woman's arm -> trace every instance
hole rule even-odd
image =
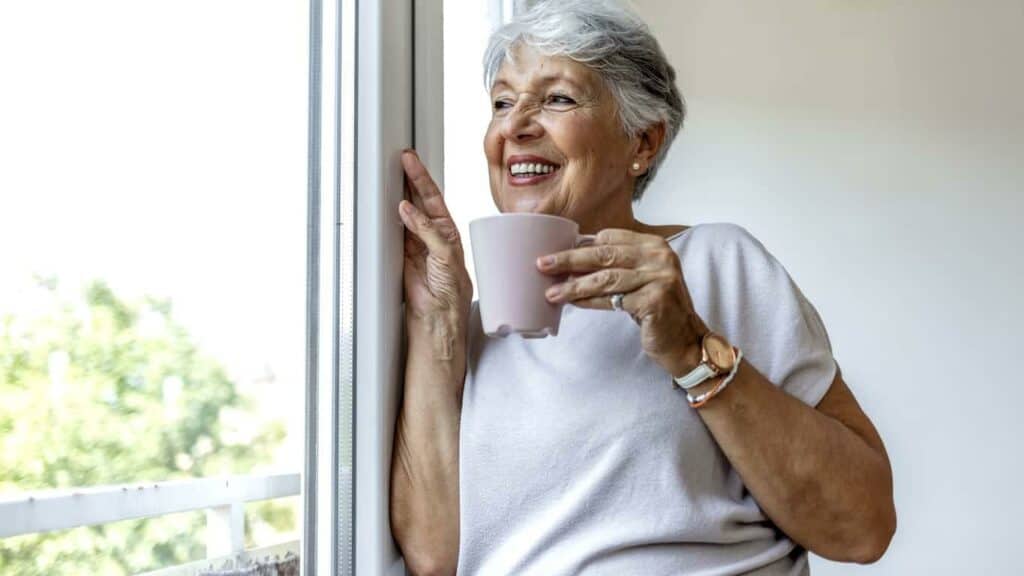
[[[743,361],[733,383],[699,410],[708,428],[766,514],[795,541],[821,556],[840,561],[870,562],[878,559],[888,546],[895,529],[891,469],[879,436],[838,374],[816,410],[772,384],[750,364]],[[693,307],[677,255],[662,237],[623,230],[604,230],[597,234],[594,245],[554,254],[538,261],[538,268],[547,274],[576,276],[548,291],[549,301],[568,302],[580,307],[609,310],[611,294],[624,294],[619,304],[637,322],[644,351],[674,376],[686,374],[701,361],[700,338],[709,330]],[[764,257],[758,266],[767,270],[773,267],[762,247],[741,235],[751,258]],[[692,393],[698,394],[715,385],[717,379],[705,383]],[[715,242],[731,242],[727,235]]]
[[[391,517],[392,531],[401,549],[409,571],[415,575],[454,574],[457,566],[459,538],[459,429],[462,387],[466,364],[464,330],[455,319],[435,318],[411,318],[407,321],[408,347],[403,403],[397,422],[391,478]]]
[[[896,514],[893,500],[891,468],[882,440],[838,372],[831,387],[817,407],[812,408],[769,382],[757,369],[744,361],[731,384],[698,411],[714,438],[766,514],[792,539],[814,553],[835,561],[867,563],[879,560],[887,548],[896,528]],[[704,383],[694,394],[700,392],[713,383]]]
[[[463,384],[466,371],[466,339],[472,287],[465,267],[460,238],[440,191],[414,152],[408,151],[401,155],[411,201],[402,201],[399,207],[400,217],[406,229],[403,279],[406,302],[407,354],[403,401],[397,423],[392,461],[390,513],[392,532],[403,554],[408,570],[415,575],[454,574],[457,568],[459,537],[459,430]]]

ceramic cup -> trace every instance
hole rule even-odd
[[[592,235],[580,235],[578,223],[558,216],[524,213],[510,213],[482,218],[469,222],[481,319],[484,332],[490,337],[504,337],[514,333],[526,338],[539,338],[558,335],[562,305],[548,302],[544,295],[547,288],[565,279],[543,274],[537,269],[536,262],[539,257],[594,242]]]

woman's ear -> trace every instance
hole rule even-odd
[[[666,132],[664,123],[660,122],[649,127],[636,136],[634,144],[635,148],[634,158],[631,163],[639,164],[640,168],[636,172],[639,174],[646,173],[657,156],[664,142]]]

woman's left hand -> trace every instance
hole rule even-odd
[[[642,346],[645,352],[674,376],[685,374],[700,362],[700,340],[708,329],[694,309],[681,269],[679,258],[664,238],[621,229],[606,229],[597,233],[594,244],[549,255],[538,259],[537,266],[542,273],[550,275],[570,275],[570,279],[549,289],[546,294],[549,301],[555,303],[569,303],[582,308],[612,310],[611,295],[623,294],[622,307],[640,327]]]

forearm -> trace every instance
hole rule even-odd
[[[459,530],[459,430],[462,385],[465,372],[465,349],[461,328],[440,320],[425,323],[414,320],[407,324],[409,340],[402,407],[397,422],[392,470],[391,515],[393,533],[413,574],[439,574],[454,573],[458,554]]]
[[[743,362],[733,382],[719,395],[699,410],[700,415],[727,457],[769,518],[796,542],[819,555],[838,561],[872,562],[884,551],[894,529],[895,515],[892,505],[892,483],[890,466],[880,441],[875,434],[871,443],[841,422],[805,404],[776,387],[747,362]]]

